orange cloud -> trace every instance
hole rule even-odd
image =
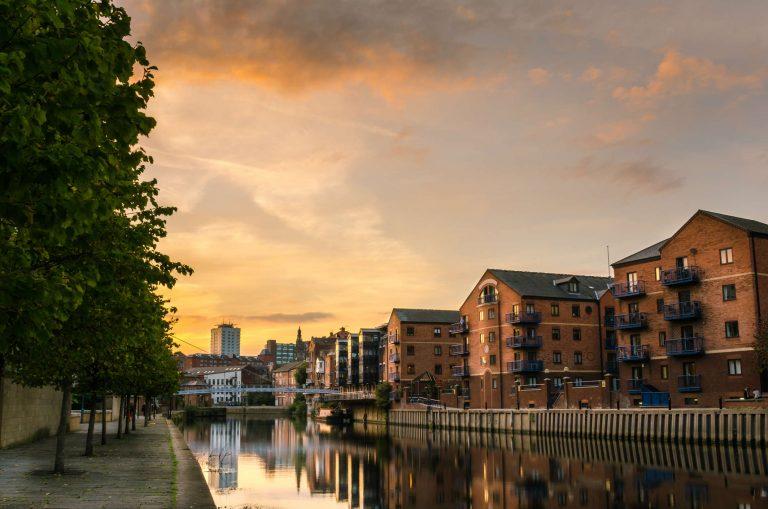
[[[617,87],[613,92],[613,98],[637,106],[652,106],[664,99],[670,97],[689,94],[699,91],[706,90],[725,91],[733,89],[755,90],[762,87],[767,74],[764,70],[754,74],[739,74],[731,71],[724,66],[707,59],[692,57],[687,57],[674,50],[667,50],[653,77],[644,85],[629,87]]]
[[[662,192],[682,186],[682,178],[671,173],[669,169],[660,166],[647,159],[640,160],[616,162],[612,161],[601,161],[590,155],[581,159],[578,164],[571,168],[570,177],[577,179],[596,179],[601,181],[614,183],[628,195],[639,191]]]
[[[540,86],[545,85],[549,82],[550,78],[550,72],[545,69],[541,68],[533,68],[528,71],[528,77],[533,84]]]

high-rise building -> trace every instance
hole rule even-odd
[[[215,328],[211,330],[211,334],[210,353],[219,355],[236,356],[240,356],[240,341],[241,329],[236,327],[231,323],[221,323]]]
[[[279,366],[296,361],[296,345],[293,343],[276,343],[275,364]]]

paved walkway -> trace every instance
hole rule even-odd
[[[27,508],[103,508],[211,508],[215,507],[198,465],[175,427],[160,417],[145,428],[142,421],[137,421],[137,430],[120,440],[115,439],[116,423],[109,423],[107,446],[100,445],[100,434],[95,435],[95,457],[87,458],[82,456],[86,434],[84,429],[68,434],[65,451],[65,465],[67,469],[78,470],[83,473],[59,476],[35,473],[41,470],[50,470],[54,461],[55,438],[44,439],[27,445],[0,451],[0,507]]]

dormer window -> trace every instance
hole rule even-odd
[[[568,284],[568,292],[571,293],[579,293],[579,286],[578,281],[570,281]]]
[[[493,303],[497,302],[497,290],[495,286],[491,285],[486,285],[482,290],[478,299],[478,304],[484,304]]]

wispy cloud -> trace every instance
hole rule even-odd
[[[264,315],[256,315],[246,316],[245,319],[252,320],[259,322],[284,323],[297,323],[297,324],[321,321],[333,318],[336,316],[332,313],[326,312],[306,312],[302,313],[295,313],[291,314],[281,313],[276,313]]]
[[[680,176],[674,175],[670,170],[647,159],[628,161],[601,160],[593,156],[587,156],[582,159],[574,166],[569,169],[570,178],[595,180],[612,183],[627,195],[636,192],[660,192],[669,191],[681,187],[683,180]]]

